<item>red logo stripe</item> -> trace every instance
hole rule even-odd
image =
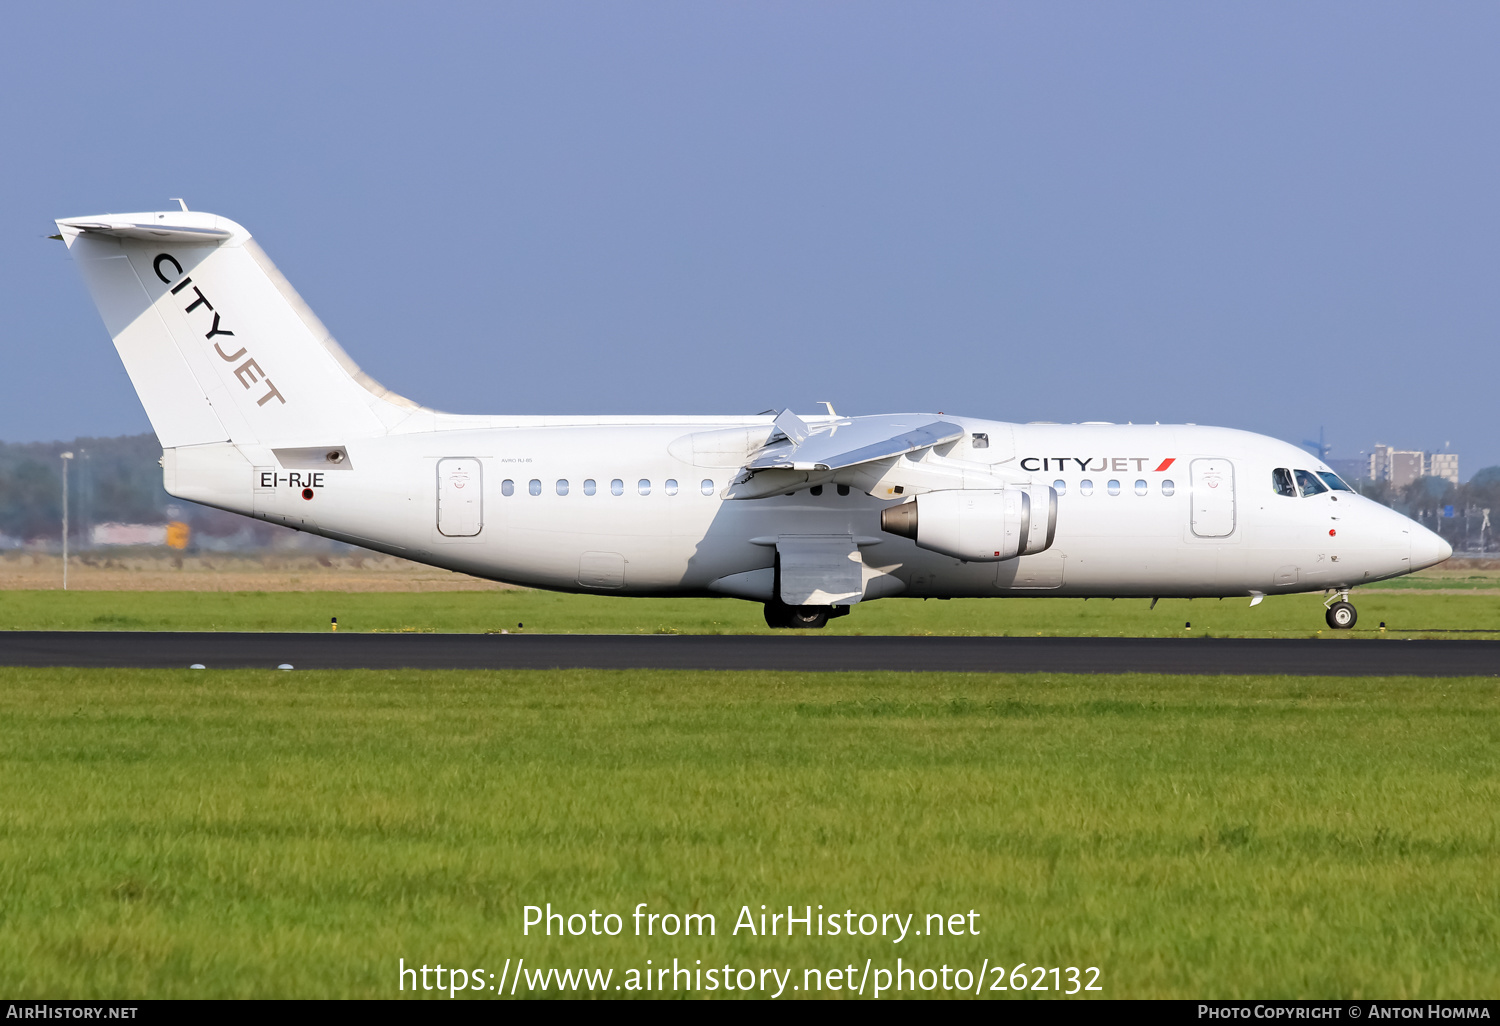
[[[1166,470],[1175,462],[1175,458],[1167,458],[1156,468],[1154,472],[1161,472]]]

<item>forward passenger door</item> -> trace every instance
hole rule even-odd
[[[1196,537],[1211,538],[1227,537],[1234,532],[1236,525],[1236,501],[1233,463],[1224,458],[1199,458],[1192,460],[1190,469],[1192,492],[1192,532]]]

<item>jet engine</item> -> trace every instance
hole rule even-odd
[[[942,490],[922,494],[907,502],[887,508],[881,512],[882,531],[913,539],[918,546],[966,561],[992,562],[1038,553],[1050,547],[1056,531],[1057,493],[1051,486],[1032,485],[994,490]]]

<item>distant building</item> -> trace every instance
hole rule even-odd
[[[1427,475],[1444,479],[1455,485],[1459,483],[1458,453],[1429,453]]]
[[[1388,480],[1398,489],[1414,482],[1424,475],[1425,453],[1418,451],[1398,451],[1392,450],[1389,454]]]
[[[94,546],[119,545],[149,545],[158,546],[166,544],[168,535],[168,524],[130,524],[110,522],[94,525],[91,534],[91,540]]]
[[[1398,450],[1386,445],[1376,445],[1368,460],[1368,475],[1372,480],[1389,482],[1396,488],[1401,488],[1425,476],[1442,478],[1455,485],[1459,484],[1458,453],[1429,453],[1420,451]]]

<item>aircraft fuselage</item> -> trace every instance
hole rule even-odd
[[[830,481],[758,499],[725,498],[747,452],[695,450],[691,438],[747,431],[746,449],[771,433],[769,417],[598,420],[580,423],[538,418],[439,430],[337,442],[338,463],[314,445],[288,453],[226,444],[168,450],[165,485],[174,495],[473,575],[552,590],[640,595],[726,595],[769,599],[778,539],[788,536],[851,536],[858,546],[865,598],[1017,595],[1195,597],[1343,589],[1410,572],[1447,557],[1448,547],[1419,524],[1348,490],[1286,495],[1273,490],[1274,470],[1328,471],[1312,455],[1277,440],[1231,429],[1172,425],[1023,425],[948,416],[966,430],[962,440],[896,460],[895,477],[909,484]],[[1046,551],[994,562],[964,561],[881,530],[880,512],[922,491],[922,473],[993,475],[1057,489],[1055,536]]]

